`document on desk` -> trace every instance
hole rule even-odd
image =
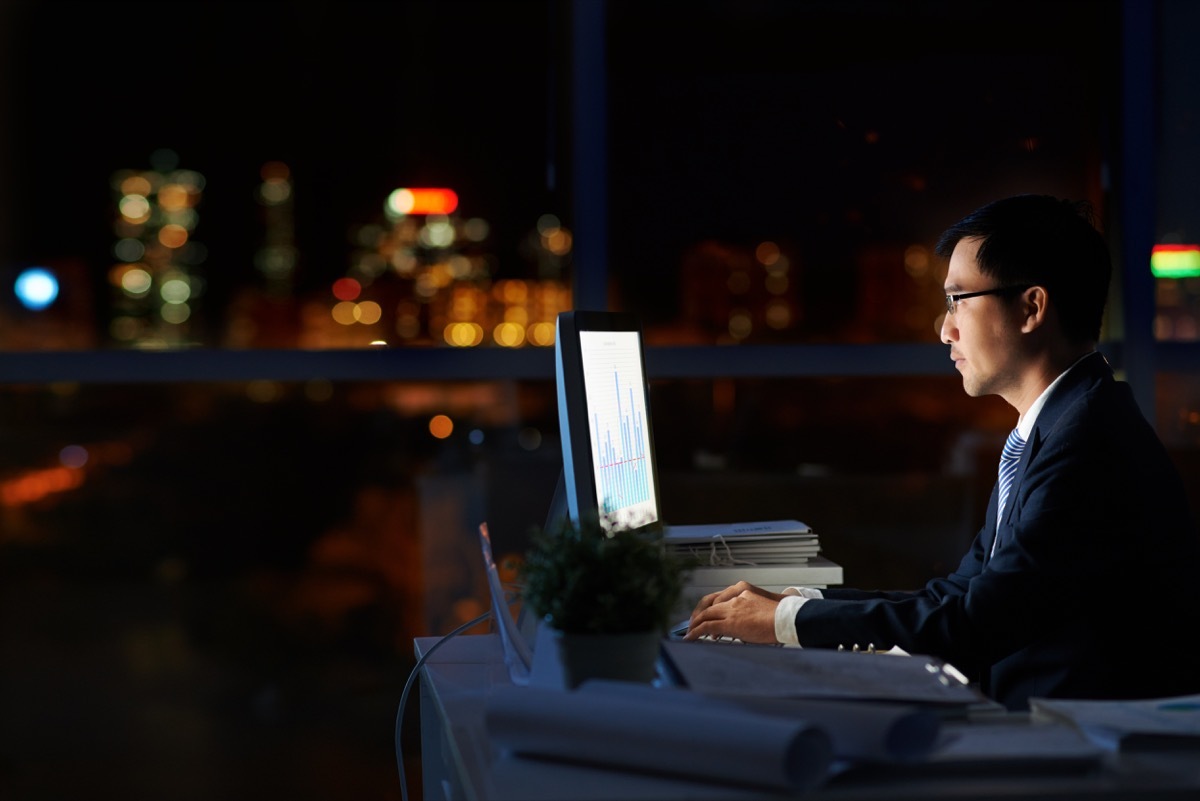
[[[807,524],[797,520],[766,521],[726,524],[705,524],[664,527],[664,543],[675,553],[700,560],[702,564],[713,566],[752,565],[792,565],[803,564],[820,553],[821,547],[817,536]]]
[[[669,525],[664,527],[664,538],[667,544],[708,542],[714,539],[726,539],[747,542],[763,542],[779,538],[814,534],[812,528],[798,519],[711,524]]]
[[[1089,773],[1102,763],[1105,752],[1068,723],[1031,722],[1028,716],[1014,713],[991,718],[944,721],[936,747],[923,760],[886,763],[879,762],[850,764],[839,774],[839,781],[853,781],[855,776],[868,776],[875,781],[888,776],[907,777],[969,776],[979,778],[984,776],[1047,775]]]
[[[1139,700],[1083,700],[1030,698],[1030,709],[1036,718],[1069,721],[1095,742],[1110,750],[1127,750],[1200,749],[1200,694]]]
[[[988,701],[978,691],[967,684],[959,672],[946,663],[930,657],[837,651],[822,649],[783,648],[774,646],[674,640],[663,640],[662,656],[682,686],[705,695],[886,701],[965,708]]]
[[[491,741],[502,750],[516,755],[740,785],[798,792],[810,789],[827,778],[833,758],[830,738],[823,729],[805,720],[758,714],[724,703],[689,697],[689,703],[680,703],[684,691],[624,683],[596,692],[591,681],[572,691],[527,687],[498,687],[486,697],[485,721]]]
[[[999,719],[990,721],[950,722],[943,729],[943,741],[925,764],[930,768],[980,771],[990,768],[1001,771],[1019,770],[1040,772],[1085,770],[1097,764],[1103,758],[1103,750],[1069,724],[1058,722],[1030,722],[1029,718]]]

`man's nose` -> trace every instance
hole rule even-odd
[[[940,340],[946,344],[950,344],[954,341],[956,333],[956,328],[953,321],[953,316],[947,313],[943,313],[940,320],[940,324],[937,327],[939,331]]]

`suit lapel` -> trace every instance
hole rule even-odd
[[[1000,533],[1007,530],[1018,503],[1024,476],[1030,463],[1036,458],[1043,444],[1066,409],[1099,382],[1112,377],[1111,368],[1103,355],[1097,352],[1085,357],[1066,375],[1046,402],[1036,419],[1018,463],[1002,519],[994,526],[991,539],[1001,538],[996,544],[997,550],[1006,543]],[[997,492],[994,488],[988,514],[991,520],[995,521],[995,509],[998,502]],[[992,545],[989,541],[988,550],[990,555]]]

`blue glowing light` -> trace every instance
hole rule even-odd
[[[58,295],[59,287],[57,279],[52,272],[44,268],[34,267],[22,271],[16,279],[14,287],[17,298],[26,308],[36,311],[44,309],[54,302]]]

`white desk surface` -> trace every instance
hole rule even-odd
[[[426,661],[421,673],[422,762],[425,775],[425,801],[462,798],[483,801],[563,801],[611,799],[780,799],[789,795],[739,786],[639,774],[612,769],[523,758],[501,753],[490,743],[484,722],[485,701],[491,688],[511,685],[497,635],[462,635],[446,642]],[[802,796],[815,801],[921,801],[943,799],[982,799],[1127,800],[1200,798],[1200,751],[1134,754],[1107,754],[1100,765],[1087,768],[1026,768],[1001,760],[990,766],[942,770],[921,765],[853,770],[837,777]],[[413,640],[417,656],[427,653],[439,638],[426,637]],[[1007,715],[1002,723],[1017,726],[1028,725],[1028,715]],[[946,722],[946,726],[973,726],[972,722]]]

